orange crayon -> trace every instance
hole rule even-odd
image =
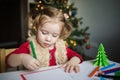
[[[90,74],[89,77],[93,77],[95,74],[100,68],[100,66],[96,67]]]

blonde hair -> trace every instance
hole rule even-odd
[[[61,10],[60,12],[60,10],[53,7],[51,7],[45,6],[47,7],[43,7],[45,8],[39,13],[38,14],[35,18],[34,20],[33,27],[34,29],[38,29],[38,27],[42,27],[45,23],[50,21],[55,22],[59,22],[61,27],[62,27],[61,33],[59,38],[64,39],[65,39],[71,34],[72,30],[72,24],[70,22],[66,21],[62,12]]]

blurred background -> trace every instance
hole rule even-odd
[[[89,56],[90,57],[95,58],[96,54],[97,50],[98,52],[98,47],[100,43],[103,43],[105,50],[109,59],[119,62],[120,62],[120,30],[119,32],[120,28],[120,0],[74,0],[75,4],[78,8],[78,16],[80,16],[84,18],[83,21],[85,25],[89,25],[90,27],[90,29],[88,30],[90,33],[90,38],[91,48],[89,50],[85,50],[85,55]]]
[[[90,45],[88,46],[87,44],[87,49],[85,45],[82,45],[82,48],[78,46],[77,47],[77,51],[79,50],[83,52],[82,55],[84,55],[86,60],[89,59],[93,59],[96,57],[98,49],[99,44],[102,43],[103,43],[106,53],[109,59],[120,63],[120,22],[120,0],[61,0],[64,1],[68,1],[68,4],[74,3],[74,5],[72,5],[76,7],[76,13],[74,16],[74,17],[82,19],[83,24],[79,27],[79,28],[84,30],[87,25],[89,28],[87,31],[87,33],[91,34],[89,36],[89,43],[86,43]],[[12,48],[17,47],[27,39],[28,35],[29,24],[28,19],[28,12],[30,12],[32,5],[30,5],[35,3],[35,1],[33,0],[0,0],[0,27],[0,48]],[[85,34],[82,38],[86,39],[86,38]],[[47,1],[55,1],[53,0],[44,0]],[[82,41],[81,37],[79,41]],[[73,48],[75,47],[77,46],[73,46]]]

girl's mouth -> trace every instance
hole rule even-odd
[[[46,47],[50,46],[50,44],[46,43],[44,43],[45,48]]]

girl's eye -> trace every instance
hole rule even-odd
[[[47,35],[45,34],[49,34],[45,31],[42,31],[42,34]]]
[[[58,37],[58,34],[53,34],[52,36],[54,37]]]

